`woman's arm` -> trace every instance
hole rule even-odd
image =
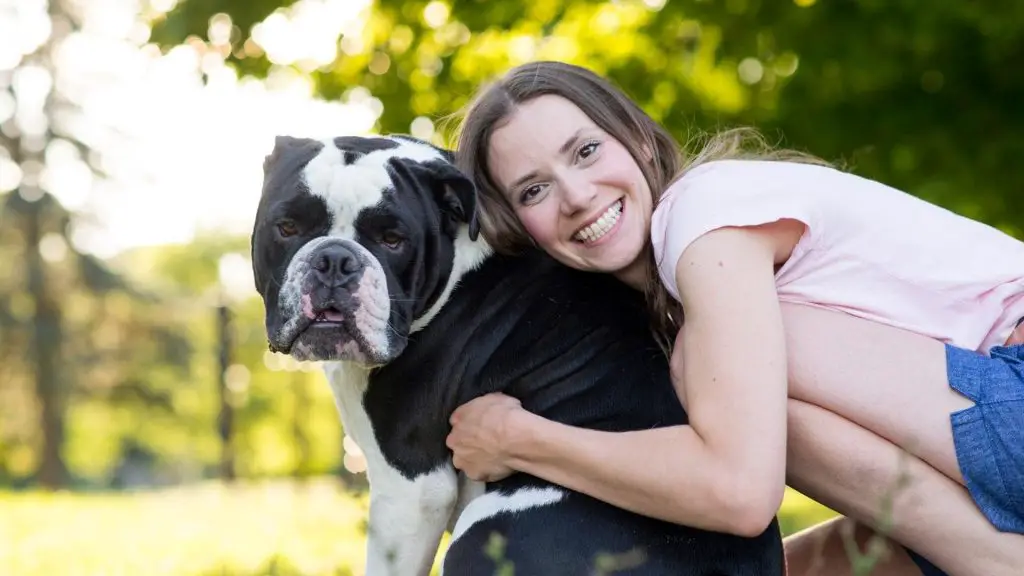
[[[781,317],[774,282],[774,263],[788,256],[800,233],[789,225],[778,223],[755,228],[725,228],[706,234],[686,249],[677,266],[677,280],[687,313],[686,330],[680,333],[672,360],[678,393],[688,408],[691,425],[620,433],[592,431],[559,424],[525,412],[506,397],[487,397],[471,402],[453,414],[454,432],[448,443],[456,452],[456,466],[463,468],[474,428],[495,430],[499,466],[508,466],[645,515],[702,528],[750,536],[761,533],[777,511],[785,488],[786,366]]]
[[[509,445],[509,466],[640,514],[704,529],[755,537],[766,528],[778,506],[760,506],[744,498],[752,493],[734,489],[722,479],[727,472],[714,463],[713,456],[690,425],[617,433],[596,431],[564,425],[524,412],[524,418],[532,421],[520,423],[520,436]]]

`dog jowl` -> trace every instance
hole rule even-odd
[[[348,360],[374,366],[387,363],[403,351],[416,320],[435,312],[451,289],[453,266],[458,264],[459,230],[468,226],[469,240],[476,240],[475,192],[470,181],[452,166],[447,152],[408,137],[339,138],[323,141],[279,136],[264,164],[264,185],[251,241],[256,287],[265,302],[267,333],[271,349],[305,360]]]

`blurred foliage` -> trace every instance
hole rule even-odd
[[[340,425],[328,386],[315,365],[268,352],[263,327],[262,301],[252,296],[236,301],[226,300],[233,312],[232,333],[234,348],[227,378],[235,420],[236,471],[240,477],[325,474],[338,469],[342,455]],[[248,254],[247,238],[203,235],[187,245],[141,248],[122,254],[111,263],[116,268],[131,271],[131,278],[161,294],[167,315],[178,319],[193,348],[200,351],[190,363],[191,377],[188,382],[178,381],[173,396],[173,416],[161,421],[138,422],[130,436],[144,442],[162,466],[176,470],[177,480],[212,476],[221,451],[215,424],[218,411],[216,305],[229,296],[222,293],[219,270],[222,257]],[[95,442],[110,443],[110,439],[97,432]]]
[[[365,495],[353,496],[339,489],[335,482],[319,479],[302,482],[275,481],[242,483],[228,489],[219,483],[204,483],[188,487],[130,494],[0,494],[0,572],[22,576],[138,574],[153,576],[339,576],[362,573],[364,560],[364,520],[369,504]],[[833,512],[792,491],[787,493],[779,516],[785,535],[834,516]],[[448,545],[444,539],[438,555]]]
[[[187,246],[138,250],[106,263],[77,249],[72,237],[80,215],[68,211],[48,190],[45,175],[55,151],[69,147],[94,175],[103,176],[81,108],[68,89],[74,85],[53,56],[82,25],[82,12],[73,0],[54,0],[42,4],[52,25],[33,52],[24,55],[13,71],[0,69],[0,102],[13,103],[17,113],[0,123],[0,157],[13,162],[23,174],[14,191],[0,196],[0,389],[0,485],[86,488],[164,485],[216,476],[222,445],[216,429],[219,404],[216,309],[229,296],[221,293],[221,257],[233,255],[244,264],[249,245],[245,238],[203,238]],[[232,364],[225,373],[238,430],[232,438],[237,472],[243,476],[282,475],[305,476],[333,471],[342,460],[340,425],[327,387],[317,382],[313,367],[266,355],[259,301],[229,302],[234,310]],[[47,79],[44,89],[33,91],[13,80],[24,73]],[[282,379],[274,370],[289,371],[291,376]]]
[[[166,420],[173,410],[171,395],[188,378],[192,349],[173,318],[159,314],[160,302],[93,257],[76,252],[66,235],[70,216],[49,194],[29,203],[16,193],[0,197],[0,253],[8,264],[0,277],[0,300],[5,311],[1,325],[0,373],[0,481],[23,482],[35,478],[42,463],[46,411],[40,416],[43,389],[49,392],[58,411],[50,416],[66,432],[60,440],[61,468],[73,468],[72,474],[91,475],[104,468],[116,450],[115,438],[106,434],[110,427],[136,431],[138,423]],[[60,369],[51,388],[39,389],[32,355],[23,352],[34,348],[33,334],[40,301],[58,302],[60,330],[54,335],[44,332],[45,341],[58,336]],[[38,222],[43,239],[38,248],[45,283],[32,289],[26,264],[25,225]],[[41,329],[53,329],[45,323]]]
[[[1024,114],[1016,103],[1024,94],[1024,75],[1015,72],[1024,53],[1024,4],[1010,1],[968,2],[937,0],[925,5],[907,0],[792,1],[736,0],[626,0],[610,1],[562,0],[455,0],[376,0],[359,25],[345,29],[335,60],[324,67],[308,62],[271,62],[251,37],[252,26],[272,14],[288,15],[290,2],[235,0],[182,0],[167,18],[156,20],[151,39],[163,47],[206,39],[211,18],[225,12],[235,24],[225,56],[242,74],[260,76],[288,67],[311,77],[318,94],[329,99],[348,99],[362,86],[384,105],[378,129],[388,132],[409,132],[412,121],[421,116],[438,122],[461,110],[476,87],[513,65],[534,59],[558,59],[586,65],[610,77],[683,141],[709,130],[739,124],[755,125],[780,142],[840,162],[860,174],[879,179],[1020,236],[1024,227],[1024,217],[1012,201],[1024,181],[1024,169],[1018,160],[1024,153]],[[439,141],[450,142],[450,126],[444,126]]]
[[[63,357],[68,368],[62,381],[67,391],[66,440],[61,450],[73,488],[164,485],[216,476],[221,448],[216,427],[218,405],[215,307],[221,300],[218,269],[222,256],[247,253],[247,238],[205,236],[187,245],[141,248],[124,253],[102,266],[103,274],[112,275],[111,269],[129,272],[107,291],[95,291],[71,263],[83,257],[70,250],[61,260],[47,264],[55,285],[61,287],[64,331]],[[267,352],[261,302],[254,297],[231,303],[235,346],[228,377],[236,423],[235,439],[237,473],[244,477],[326,474],[339,470],[343,454],[340,423],[327,384],[315,366]],[[0,270],[0,359],[0,484],[32,485],[41,455],[41,433],[30,369],[23,352],[27,347],[32,301],[25,291],[20,265]],[[16,264],[22,250],[8,201],[8,209],[0,212],[0,258]]]

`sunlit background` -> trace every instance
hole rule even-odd
[[[1018,104],[1024,93],[1024,4],[994,12],[950,0],[915,9],[909,3],[728,0],[724,1],[437,0],[0,0],[0,575],[136,574],[329,574],[361,572],[365,485],[361,453],[342,430],[318,367],[267,352],[260,304],[253,289],[248,242],[261,185],[263,159],[278,133],[315,137],[400,131],[450,145],[458,113],[476,87],[513,65],[542,57],[585,64],[609,76],[685,143],[719,127],[753,123],[781,144],[801,148],[1021,236],[1024,220],[1019,200],[1024,180],[1024,117]],[[831,513],[794,493],[779,514],[788,533]]]

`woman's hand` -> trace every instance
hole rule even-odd
[[[459,407],[450,418],[452,429],[445,442],[453,452],[453,464],[473,480],[489,482],[503,479],[515,471],[508,465],[509,428],[513,419],[525,412],[518,400],[500,393],[492,393],[477,398]]]

